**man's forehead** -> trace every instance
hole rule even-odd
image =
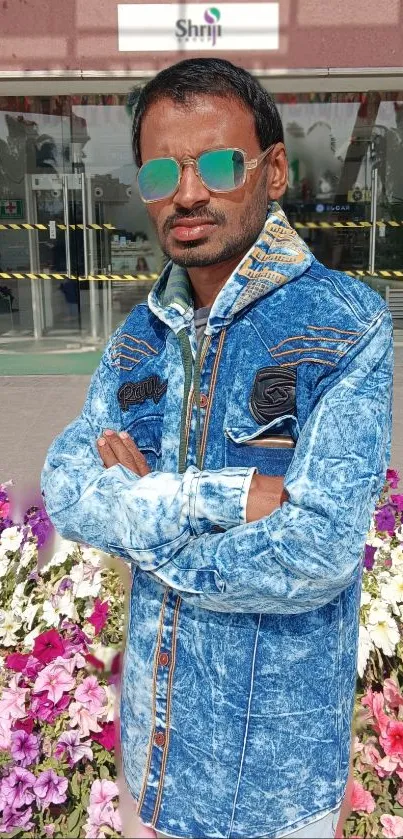
[[[225,147],[231,145],[244,148],[246,142],[250,141],[254,123],[253,114],[249,111],[236,99],[204,95],[190,98],[186,103],[181,103],[165,98],[151,104],[143,117],[141,132],[141,145],[144,158],[157,155],[194,156],[209,148]],[[234,109],[237,115],[234,120]]]

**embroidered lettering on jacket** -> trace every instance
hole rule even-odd
[[[296,371],[275,367],[260,368],[256,374],[250,398],[250,408],[254,417],[259,424],[265,424],[285,414],[295,415],[296,403]]]
[[[135,404],[142,404],[147,398],[152,398],[156,405],[167,390],[167,381],[163,382],[158,375],[153,375],[139,382],[126,382],[120,386],[117,395],[118,401],[121,406],[123,411],[127,411],[129,406]]]

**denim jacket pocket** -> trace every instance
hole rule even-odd
[[[131,418],[129,413],[124,429],[130,436],[145,457],[149,466],[152,471],[156,471],[158,469],[161,452],[162,423],[163,419],[162,415],[151,415],[138,418]]]
[[[261,474],[281,476],[285,474],[292,460],[297,438],[299,434],[299,423],[294,415],[285,415],[272,421],[265,426],[237,428],[228,428],[224,429],[225,437],[225,466],[255,466]]]

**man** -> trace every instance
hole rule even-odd
[[[181,837],[333,837],[348,775],[352,711],[354,699],[361,561],[371,514],[383,485],[390,449],[392,363],[392,321],[383,300],[364,284],[318,263],[293,229],[277,203],[287,187],[287,166],[281,122],[272,99],[248,73],[220,59],[189,59],[162,71],[142,89],[133,118],[133,142],[140,191],[169,262],[145,304],[135,307],[110,340],[92,381],[82,414],[52,443],[42,475],[47,512],[62,535],[118,555],[132,564],[131,610],[122,684],[121,732],[124,772],[141,821],[162,835]]]

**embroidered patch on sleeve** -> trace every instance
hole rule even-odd
[[[278,367],[265,367],[257,371],[253,385],[250,400],[250,408],[253,416],[259,424],[265,424],[286,414],[296,415],[296,371]]]
[[[130,405],[141,404],[147,399],[152,398],[155,404],[159,404],[158,403],[167,389],[167,381],[163,382],[158,375],[153,375],[139,382],[125,382],[118,388],[117,397],[123,411],[127,411]]]

